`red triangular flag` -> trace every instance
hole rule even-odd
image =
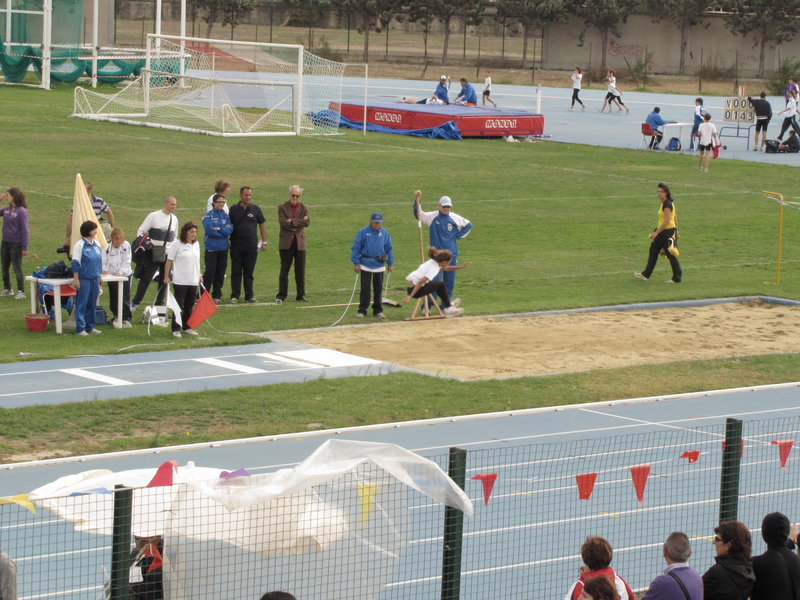
[[[695,462],[699,459],[700,451],[698,450],[694,450],[690,451],[686,451],[678,458],[687,458],[690,464]]]
[[[773,445],[777,445],[779,449],[780,456],[781,468],[785,470],[785,466],[791,451],[793,444],[793,440],[775,440],[770,443]]]
[[[642,465],[629,467],[632,477],[633,485],[634,485],[638,501],[643,505],[643,497],[650,471],[650,464]]]
[[[744,446],[744,441],[742,438],[740,446],[740,459],[743,458]],[[722,447],[723,451],[725,450],[727,445],[725,441],[723,439],[722,443]]]
[[[146,487],[167,486],[173,485],[173,468],[176,472],[178,468],[177,461],[169,461],[162,464],[158,469],[155,475]]]
[[[207,290],[205,288],[202,294],[195,306],[190,317],[187,322],[187,326],[192,329],[195,329],[207,319],[217,312],[217,307]]]
[[[489,473],[477,475],[471,478],[473,480],[477,480],[481,481],[483,486],[484,500],[485,506],[487,505],[490,497],[492,493],[495,482],[497,480],[498,474],[496,473]]]
[[[588,473],[584,474],[576,475],[576,480],[579,491],[579,499],[586,500],[590,499],[598,473]]]
[[[144,550],[143,555],[153,558],[147,572],[149,573],[155,570],[155,569],[163,567],[163,560],[155,540],[149,540]]]

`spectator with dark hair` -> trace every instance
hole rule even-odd
[[[212,198],[212,208],[203,216],[202,223],[205,234],[204,238],[205,250],[205,271],[203,279],[215,303],[220,304],[222,296],[224,281],[228,263],[229,243],[229,238],[234,229],[228,214],[225,210],[225,197],[217,192]]]
[[[257,301],[254,296],[254,273],[259,251],[266,251],[268,244],[267,240],[266,221],[260,206],[252,203],[253,191],[249,186],[240,187],[240,202],[230,208],[229,215],[233,229],[230,239],[231,279],[231,303],[238,303],[243,280],[245,301],[253,303]],[[261,243],[258,242],[260,231]]]
[[[460,82],[462,89],[456,98],[455,103],[464,105],[475,106],[477,103],[477,96],[476,92],[471,84],[469,84],[466,78],[461,78]]]
[[[93,194],[93,185],[89,182],[83,182],[86,190],[90,197],[91,204],[99,223],[100,228],[103,232],[107,240],[110,238],[112,229],[115,225],[113,213],[108,205],[103,199]],[[68,222],[66,230],[66,236],[64,245],[68,247],[72,233],[73,219],[73,209],[71,208]]]
[[[669,123],[660,116],[660,107],[655,107],[651,113],[647,117],[645,123],[649,125],[654,134],[654,136],[650,143],[649,148],[652,149],[657,149],[662,141],[663,133],[657,128]]]
[[[177,321],[173,312],[172,331],[174,337],[182,337],[181,328],[185,334],[194,335],[199,335],[188,326],[188,321],[191,316],[196,299],[198,286],[203,280],[200,271],[200,252],[197,240],[198,225],[190,220],[182,226],[178,242],[172,245],[167,256],[164,281],[165,285],[173,283],[175,299],[181,310],[181,325]]]
[[[800,592],[800,558],[786,547],[790,531],[790,521],[783,513],[775,512],[765,516],[762,523],[761,534],[767,545],[767,551],[752,559],[753,571],[756,579],[751,596],[752,600],[797,600]]]
[[[762,91],[758,100],[748,96],[749,103],[753,108],[756,115],[756,122],[754,144],[753,150],[756,151],[765,147],[767,138],[767,129],[773,114],[771,105],[766,98],[766,92]],[[761,142],[759,145],[759,132],[763,132]]]
[[[215,192],[208,198],[207,203],[206,212],[207,212],[219,207],[214,204],[216,196],[222,196],[223,201],[221,209],[228,215],[229,211],[226,201],[227,196],[231,188],[231,184],[227,180],[221,179],[216,181],[215,186]]]
[[[749,531],[743,523],[736,521],[725,521],[714,529],[715,535],[713,542],[716,550],[715,563],[702,577],[704,586],[704,600],[748,600],[755,581],[751,559],[751,536]]]
[[[2,265],[3,289],[0,295],[5,296],[14,295],[10,280],[10,266],[13,266],[16,278],[17,292],[15,299],[25,299],[24,284],[24,275],[22,267],[22,259],[27,253],[30,235],[29,231],[27,207],[24,193],[19,188],[11,187],[1,196],[8,204],[0,210],[0,214],[3,218],[2,235],[2,242],[0,242],[0,264]]]
[[[779,147],[778,152],[783,153],[795,153],[800,152],[800,136],[798,136],[794,130],[789,130],[789,136],[785,142],[781,143]]]
[[[580,596],[580,600],[621,600],[612,580],[605,576],[598,576],[587,580],[582,592]]]
[[[82,239],[77,241],[73,247],[72,252],[73,287],[77,290],[74,315],[76,324],[75,333],[80,336],[103,333],[95,328],[96,320],[96,308],[100,287],[102,283],[102,257],[100,245],[95,239],[98,231],[98,225],[93,221],[86,221],[81,224],[80,231]]]
[[[612,582],[617,594],[621,600],[634,600],[634,595],[629,585],[620,577],[614,571],[610,566],[613,555],[613,549],[607,540],[598,536],[589,536],[581,547],[581,557],[584,563],[579,569],[579,580],[573,584],[568,593],[565,600],[579,600],[586,584],[591,580],[603,577]]]
[[[279,591],[273,591],[265,593],[260,600],[296,600],[296,598],[291,594],[287,592]]]
[[[641,600],[703,600],[703,582],[701,576],[689,566],[687,561],[692,553],[690,542],[686,534],[679,532],[673,532],[667,539],[663,547],[663,555],[667,565],[662,574],[653,580]]]

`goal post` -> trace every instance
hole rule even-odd
[[[338,114],[329,110],[341,102],[342,82],[345,65],[310,54],[300,45],[245,42],[149,34],[145,57],[145,67],[139,77],[112,97],[76,87],[73,116],[90,119],[173,129],[210,135],[232,136],[319,135],[338,133]]]

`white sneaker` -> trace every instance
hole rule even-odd
[[[76,332],[75,336],[76,335],[81,336],[87,336],[87,338],[89,334],[85,331],[80,331],[82,332]]]
[[[365,315],[361,313],[357,313],[356,318],[364,318],[365,316]]]
[[[130,321],[123,321],[122,324],[122,328],[132,328],[132,325]]]
[[[460,306],[461,300],[460,298],[456,298],[451,301],[451,306],[454,307],[458,308]]]
[[[181,338],[182,336],[181,332],[179,331],[174,331],[173,330],[172,335],[177,338]]]
[[[386,319],[386,317],[384,313],[382,311],[381,313],[377,313],[375,316],[376,318],[385,319]]]
[[[465,310],[454,306],[450,306],[452,307],[445,308],[444,311],[443,311],[446,317],[452,317],[457,316],[463,313],[464,311]]]
[[[15,299],[17,300],[21,299],[25,299],[26,297],[25,293],[22,291],[18,291],[16,295],[15,294]]]
[[[92,330],[88,332],[91,334],[102,334],[102,331],[97,329],[92,329]]]
[[[9,289],[5,289],[0,292],[0,296],[9,296],[14,295],[14,294],[13,290]]]
[[[184,330],[183,333],[194,336],[198,336],[199,335],[195,330],[191,329],[186,329],[188,330]]]
[[[647,281],[650,279],[646,277],[641,273],[634,273],[635,277],[636,277],[645,281]]]

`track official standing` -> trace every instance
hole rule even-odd
[[[383,216],[379,211],[371,214],[369,225],[359,230],[356,235],[351,250],[351,260],[354,265],[354,271],[361,275],[361,285],[357,318],[363,318],[366,314],[370,299],[370,288],[372,287],[374,300],[372,305],[374,317],[385,318],[382,306],[383,273],[387,270],[392,272],[394,261],[391,238],[389,232],[382,228]]]
[[[280,228],[279,239],[279,251],[281,262],[281,267],[279,277],[279,291],[275,300],[284,301],[288,295],[288,275],[293,263],[294,267],[297,301],[308,302],[305,292],[306,241],[305,228],[311,224],[307,206],[300,202],[303,190],[298,185],[292,185],[289,190],[289,201],[278,206],[278,219]]]
[[[139,280],[136,293],[131,305],[132,310],[141,303],[156,272],[159,272],[158,283],[159,288],[156,297],[155,305],[163,305],[166,295],[167,288],[163,286],[164,270],[166,255],[172,242],[176,238],[178,229],[178,220],[173,214],[177,207],[177,201],[173,196],[165,198],[163,208],[148,215],[137,231],[137,236],[148,234],[153,244],[153,248],[147,252],[145,261],[137,266],[134,274]]]
[[[253,289],[254,273],[259,251],[266,251],[268,246],[265,219],[260,207],[252,202],[253,191],[251,187],[245,186],[240,189],[240,201],[229,209],[229,216],[233,227],[233,231],[230,237],[230,252],[232,272],[231,277],[231,304],[239,301],[241,291],[242,279],[244,279],[245,302],[256,302]],[[258,233],[260,229],[261,242],[258,241]]]
[[[440,250],[449,250],[453,257],[450,266],[454,267],[458,265],[458,241],[468,235],[471,231],[473,226],[471,222],[455,213],[451,212],[452,202],[448,195],[440,198],[438,211],[426,212],[422,211],[421,202],[422,192],[418,190],[414,192],[417,201],[414,205],[414,216],[424,225],[429,226],[430,236],[430,245]],[[445,271],[443,278],[449,297],[453,298],[456,275],[455,270]],[[417,214],[417,203],[418,201],[421,214]],[[443,277],[441,272],[436,279]]]

